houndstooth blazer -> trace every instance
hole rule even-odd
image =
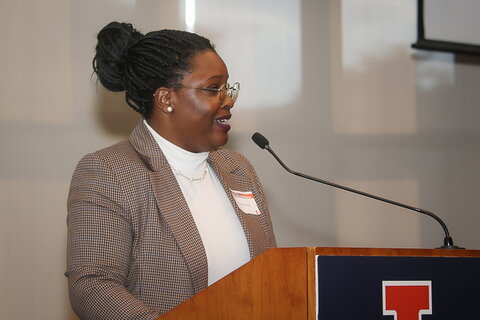
[[[200,236],[186,202],[168,163],[154,139],[141,120],[128,140],[88,155],[80,161],[73,175],[68,201],[68,216],[67,271],[70,299],[73,309],[83,319],[154,319],[182,302],[206,287],[208,279],[207,257]],[[250,163],[240,154],[221,148],[210,153],[208,161],[221,182],[237,214],[245,233],[252,259],[270,247],[276,246],[268,209],[259,181]],[[261,215],[246,214],[239,209],[229,189],[253,192]]]

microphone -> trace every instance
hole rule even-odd
[[[405,204],[384,198],[371,194],[348,187],[324,180],[295,171],[286,166],[271,148],[267,139],[262,134],[255,132],[251,138],[261,149],[266,149],[277,161],[284,169],[290,173],[301,177],[307,179],[324,184],[374,199],[407,209],[430,216],[440,224],[444,231],[445,235],[443,245],[436,249],[464,249],[453,244],[453,240],[449,233],[447,226],[440,217],[429,211],[418,208]]]

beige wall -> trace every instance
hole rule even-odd
[[[430,210],[444,217],[457,244],[480,250],[478,189],[480,154],[480,89],[480,59],[449,54],[412,51],[409,46],[415,39],[415,0],[314,1],[282,0],[242,1],[198,0],[196,8],[196,31],[211,38],[228,65],[232,81],[241,81],[242,92],[235,108],[230,147],[244,153],[254,164],[263,182],[269,200],[279,244],[283,246],[319,246],[434,247],[441,244],[442,229],[432,220],[377,202],[302,180],[284,172],[265,151],[259,149],[249,140],[253,131],[260,131],[270,139],[272,148],[294,169]],[[184,1],[100,0],[67,1],[1,0],[0,5],[0,66],[0,309],[0,319],[75,319],[69,308],[64,271],[65,261],[65,205],[70,177],[76,163],[82,155],[125,138],[139,118],[124,104],[122,95],[109,93],[96,86],[91,67],[96,32],[110,20],[130,21],[143,31],[164,28],[185,28],[183,17]]]

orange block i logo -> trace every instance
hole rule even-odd
[[[431,291],[432,285],[431,281],[382,281],[383,313],[383,315],[394,315],[394,320],[422,320],[422,315],[432,315],[432,295]]]

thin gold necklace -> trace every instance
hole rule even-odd
[[[187,176],[183,174],[180,170],[177,169],[172,167],[174,171],[176,174],[177,175],[181,176],[187,179],[192,182],[195,181],[200,181],[204,180],[206,175],[208,171],[208,167],[206,163],[205,165],[205,168],[203,173],[201,177],[195,177],[197,178]]]

